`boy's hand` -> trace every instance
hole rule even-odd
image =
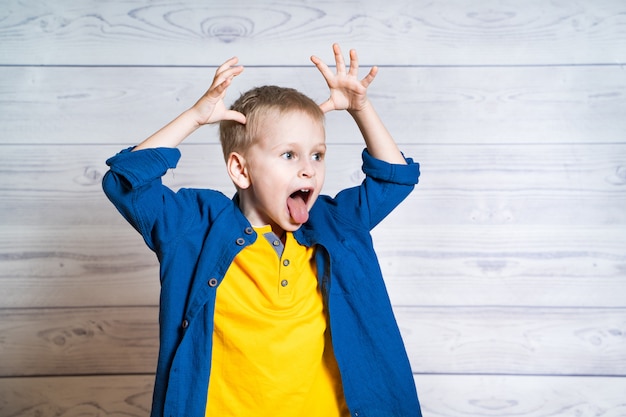
[[[234,77],[240,74],[245,69],[241,66],[235,66],[238,61],[238,57],[233,57],[221,65],[216,71],[212,84],[208,90],[194,105],[191,110],[198,124],[200,125],[216,123],[223,120],[232,120],[245,125],[246,119],[242,113],[228,109],[223,100],[227,89]]]
[[[349,54],[350,58],[350,63],[349,70],[346,70],[345,63],[340,48],[338,44],[333,44],[333,51],[335,56],[336,66],[336,74],[333,74],[327,65],[319,58],[315,56],[311,56],[311,61],[314,63],[325,79],[330,89],[330,98],[319,106],[324,113],[334,110],[347,110],[351,112],[357,112],[362,110],[369,105],[369,102],[366,93],[369,86],[374,79],[378,71],[376,66],[372,67],[369,72],[362,80],[358,81],[358,59],[356,51],[352,49]]]

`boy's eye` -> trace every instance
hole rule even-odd
[[[322,161],[324,158],[324,154],[320,153],[316,153],[312,155],[312,159],[315,161]]]
[[[293,159],[294,155],[293,152],[289,151],[284,153],[281,155],[284,159]]]

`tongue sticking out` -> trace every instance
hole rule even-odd
[[[287,205],[291,216],[295,222],[301,224],[305,223],[308,219],[309,215],[308,214],[306,203],[301,193],[295,193],[287,199]]]

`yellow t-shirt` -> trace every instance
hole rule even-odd
[[[254,244],[246,248],[235,258],[217,292],[214,322],[212,359],[206,413],[206,417],[289,416],[326,417],[348,416],[339,375],[327,329],[327,321],[321,293],[317,281],[314,259],[314,249],[299,245],[291,233],[287,233],[285,245],[271,232],[271,226],[256,228],[258,238]]]

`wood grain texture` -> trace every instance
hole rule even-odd
[[[153,2],[145,0],[29,1],[5,0],[0,10],[0,416],[148,416],[157,343],[158,264],[155,257],[104,197],[100,185],[107,156],[146,137],[195,102],[209,85],[216,66],[234,54],[247,68],[230,89],[227,101],[257,84],[278,84],[297,88],[320,102],[327,97],[325,82],[308,60],[313,53],[332,63],[331,42],[358,49],[362,67],[382,66],[368,94],[403,150],[421,163],[422,177],[416,191],[374,231],[374,241],[412,365],[425,416],[456,417],[626,416],[626,140],[626,86],[623,65],[626,60],[626,3],[619,0],[540,1],[534,0],[445,1],[282,1],[258,0]],[[172,188],[212,186],[231,196],[234,190],[224,171],[214,126],[197,132],[184,146],[180,166],[164,177]],[[326,193],[360,183],[361,136],[347,114],[331,113],[327,119],[329,151]]]
[[[146,417],[150,414],[154,376],[90,376],[68,377],[32,378],[0,378],[0,415],[7,417],[73,417],[96,416],[123,417]]]
[[[530,309],[539,306],[583,306],[622,307],[626,305],[626,283],[624,279],[624,253],[622,248],[626,246],[623,227],[618,229],[606,228],[530,228],[526,226],[521,229],[502,227],[490,231],[483,228],[442,227],[430,228],[392,228],[374,233],[375,245],[392,301],[395,305],[453,306],[457,305],[488,306],[518,306]]]
[[[0,283],[3,289],[0,298],[0,307],[11,308],[34,307],[156,305],[159,301],[159,268],[157,258],[145,245],[139,235],[125,223],[117,227],[29,227],[25,226],[3,227],[1,232]]]
[[[422,162],[422,180],[411,196],[374,231],[376,248],[395,305],[449,305],[626,306],[624,271],[626,239],[625,185],[626,145],[598,144],[592,145],[477,146],[443,145],[405,146],[404,151]],[[148,250],[139,235],[127,225],[102,192],[100,181],[106,169],[103,161],[121,148],[116,146],[32,146],[4,145],[0,195],[2,202],[0,257],[1,307],[140,305],[154,305],[158,299],[158,268],[156,257]],[[233,191],[217,145],[183,145],[180,167],[166,175],[165,181],[173,188],[214,186],[231,196]],[[328,152],[327,193],[360,183],[360,145],[333,145]]]
[[[500,374],[529,375],[595,375],[626,377],[626,309],[585,308],[469,307],[435,308],[427,307],[395,307],[396,316],[402,332],[414,372],[430,374]]]
[[[416,375],[415,379],[424,416],[454,417],[469,416],[475,417],[514,416],[525,417],[546,417],[597,416],[620,417],[626,414],[623,394],[626,390],[626,378],[583,377],[497,376],[449,375]],[[13,378],[7,379],[0,378],[0,414],[9,417],[77,417],[81,416],[148,417],[151,404],[152,376],[100,376],[93,377]]]
[[[3,359],[0,365],[0,376],[51,375],[99,375],[153,373],[156,368],[158,349],[158,313],[156,307],[122,307],[113,308],[51,309],[0,309],[0,350]]]
[[[562,67],[460,68],[421,68],[399,67],[382,68],[370,89],[370,97],[398,142],[402,144],[442,143],[457,144],[496,143],[500,144],[571,143],[624,143],[623,133],[626,129],[626,87],[623,70],[620,66],[568,66]],[[0,67],[0,136],[2,143],[111,144],[133,144],[147,137],[194,103],[210,85],[215,68],[134,68]],[[299,89],[318,102],[326,100],[328,92],[324,80],[312,65],[304,67],[249,67],[234,82],[226,99],[229,104],[242,92],[261,84],[277,84]],[[361,137],[354,123],[345,112],[328,114],[328,143],[361,143]],[[216,128],[204,128],[192,135],[190,142],[214,141],[217,134]]]
[[[419,374],[486,374],[626,376],[626,308],[597,308],[451,307],[395,307],[396,316],[408,350],[413,372]],[[3,360],[0,366],[0,376],[149,374],[155,371],[158,346],[157,307],[122,307],[105,308],[0,309],[0,350]]]
[[[544,377],[448,375],[424,375],[415,378],[423,409],[423,415],[428,416],[454,417],[469,416],[523,416],[527,417],[562,416],[607,416],[616,417],[626,415],[626,405],[624,401],[624,392],[626,392],[626,378],[564,377]]]
[[[420,182],[414,191],[392,216],[394,222],[403,220],[415,225],[504,226],[540,225],[544,227],[574,226],[578,227],[595,226],[620,228],[626,226],[626,212],[622,209],[626,203],[626,144],[600,144],[531,144],[515,146],[487,145],[427,145],[401,144],[402,150],[421,164]],[[0,159],[4,172],[0,179],[0,195],[4,206],[0,224],[45,225],[109,225],[120,218],[102,193],[101,180],[107,169],[105,161],[127,145],[84,145],[78,146],[41,145],[37,146],[3,145]],[[164,175],[164,182],[175,189],[182,187],[214,188],[230,196],[235,190],[226,174],[219,144],[182,146],[182,156],[178,168]],[[327,177],[324,192],[332,196],[344,188],[356,185],[362,180],[361,165],[362,144],[346,145],[330,144],[327,156]],[[55,209],[46,211],[41,210],[41,202]]]
[[[309,55],[328,52],[331,42],[338,42],[368,53],[367,62],[375,55],[378,64],[409,65],[479,65],[492,64],[517,65],[614,63],[626,61],[626,42],[622,34],[626,8],[623,2],[612,0],[588,0],[573,2],[514,1],[464,2],[441,2],[398,0],[382,2],[375,0],[339,2],[329,0],[312,2],[237,1],[203,2],[188,0],[171,3],[150,3],[142,0],[107,2],[92,0],[77,3],[61,2],[24,3],[17,0],[4,2],[0,27],[0,64],[68,65],[216,65],[234,53],[259,65],[300,65],[306,63]]]
[[[396,305],[452,306],[463,305],[559,306],[626,307],[626,283],[624,275],[626,237],[622,228],[522,227],[501,227],[491,231],[481,227],[440,226],[427,228],[419,226],[393,227],[382,224],[374,233],[375,246],[392,301]],[[0,260],[1,308],[72,306],[155,305],[158,301],[159,288],[157,260],[134,230],[124,223],[108,227],[3,227],[0,233],[3,242]]]

